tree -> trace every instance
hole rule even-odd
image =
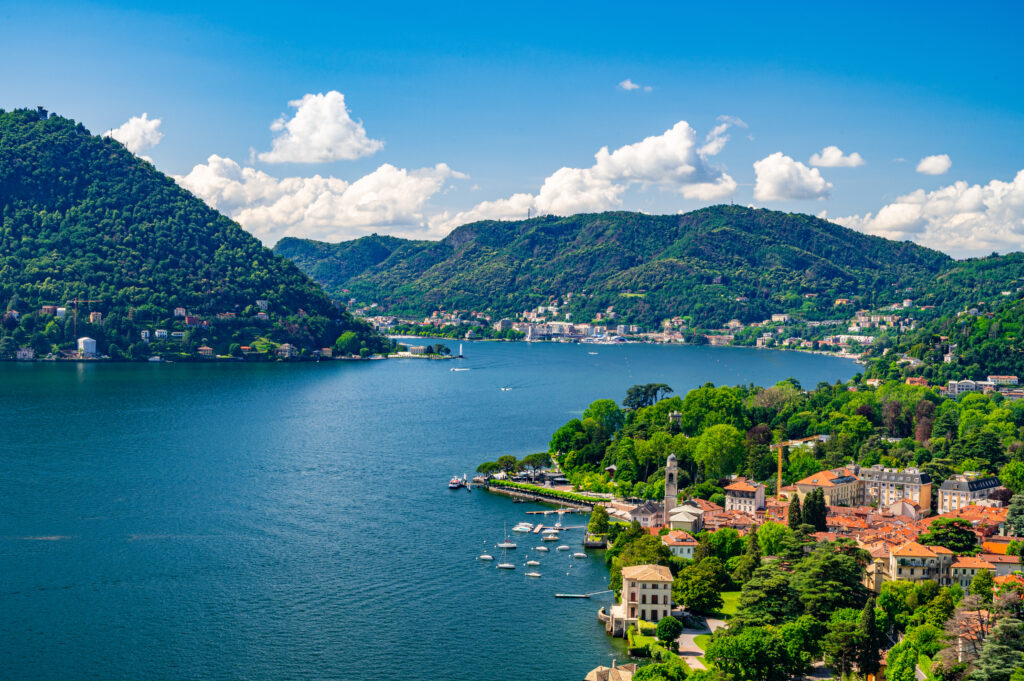
[[[788,507],[788,516],[787,520],[789,528],[794,531],[798,529],[800,525],[803,521],[799,495],[793,494]]]
[[[483,462],[477,467],[476,472],[486,475],[493,475],[501,470],[501,466],[496,462]]]
[[[610,436],[619,431],[622,427],[624,423],[624,415],[613,400],[607,399],[593,401],[582,414],[583,421],[590,418],[598,422]]]
[[[758,528],[756,534],[763,555],[773,556],[777,555],[781,549],[783,539],[790,533],[790,529],[785,525],[771,521],[767,521]],[[794,495],[794,499],[798,498]]]
[[[652,383],[643,385],[634,385],[628,389],[622,404],[628,409],[635,410],[652,405],[667,395],[673,392],[672,388],[663,383]]]
[[[971,523],[967,520],[960,518],[938,518],[929,525],[929,531],[919,536],[918,540],[921,544],[942,546],[958,554],[975,552],[977,548],[977,538],[972,529]]]
[[[747,582],[752,576],[754,571],[760,566],[762,553],[757,533],[751,532],[746,539],[746,548],[744,553],[741,557],[740,555],[732,575],[732,579],[736,582],[741,585]]]
[[[714,557],[708,557],[696,564],[682,568],[673,583],[673,598],[695,612],[704,613],[713,613],[722,607],[723,601],[720,593],[721,585],[726,577],[724,567],[719,559]]]
[[[502,455],[496,462],[500,470],[508,473],[516,471],[519,465],[515,456],[511,455]]]
[[[588,525],[588,533],[599,535],[607,534],[609,527],[609,515],[605,507],[601,503],[594,506]]]
[[[701,538],[707,546],[710,553],[720,559],[723,563],[733,557],[740,555],[744,548],[744,540],[734,528],[725,527],[717,531],[704,533]]]
[[[968,593],[972,595],[977,596],[987,605],[991,605],[995,586],[993,571],[982,569],[975,574],[970,583]]]
[[[1004,615],[997,622],[982,647],[974,671],[970,676],[970,681],[1010,681],[1012,675],[1024,667],[1024,622],[1010,615]]]
[[[842,608],[832,613],[827,625],[827,633],[823,641],[823,650],[827,664],[845,678],[849,673],[858,659],[858,653],[861,648],[862,640],[859,630],[860,613],[856,610],[851,608]]]
[[[1007,524],[1011,529],[1014,536],[1024,536],[1024,493],[1017,493],[1012,497],[1008,506],[1007,517]]]
[[[827,528],[827,507],[825,502],[824,493],[822,488],[815,488],[805,496],[802,512],[803,523],[814,527],[817,532],[825,531]]]
[[[886,681],[915,681],[918,652],[910,642],[905,640],[895,645],[887,654]]]
[[[716,480],[736,472],[739,466],[743,463],[745,451],[743,434],[734,426],[727,424],[718,424],[707,428],[700,436],[694,454],[694,459],[703,466],[706,480]]]
[[[882,643],[882,638],[877,626],[875,609],[876,605],[875,597],[871,597],[866,602],[861,612],[857,630],[859,641],[856,659],[856,664],[862,675],[877,674],[880,666],[880,650]]]
[[[1015,494],[1019,494],[1024,492],[1024,461],[1018,460],[1007,462],[999,472],[999,478],[1001,483]]]
[[[795,566],[789,583],[797,593],[806,613],[822,619],[839,608],[861,608],[866,600],[866,590],[861,582],[867,553],[840,541],[819,546]]]
[[[683,625],[678,619],[672,616],[666,616],[659,620],[657,624],[657,638],[664,644],[668,645],[671,650],[675,648],[677,639],[681,634],[683,630]]]
[[[746,626],[755,626],[776,625],[798,616],[801,609],[797,594],[790,584],[790,575],[781,569],[777,561],[763,565],[755,570],[750,580],[743,584],[738,606],[738,613],[734,619]]]
[[[705,658],[736,681],[789,681],[793,676],[803,673],[804,662],[792,656],[780,629],[773,627],[745,627],[735,632],[723,629],[714,633],[706,651]]]
[[[357,334],[352,331],[346,331],[338,337],[334,345],[334,349],[341,354],[348,355],[356,354],[361,344]]]
[[[520,463],[521,467],[530,469],[534,471],[538,471],[551,466],[552,462],[550,454],[545,452],[541,452],[528,455],[521,460]]]
[[[667,662],[648,664],[641,667],[632,675],[633,681],[686,681],[693,678],[689,674],[689,669],[678,657],[674,657]],[[720,681],[717,679],[709,679],[706,681]]]

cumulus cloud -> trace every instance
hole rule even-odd
[[[838,146],[830,145],[822,149],[821,152],[813,154],[810,158],[809,162],[811,166],[826,167],[857,167],[865,164],[864,160],[857,151],[846,156]]]
[[[442,163],[430,168],[407,170],[385,163],[371,173],[351,183],[337,178],[319,176],[278,178],[250,167],[244,167],[232,159],[211,155],[205,164],[196,165],[187,175],[174,178],[212,207],[229,215],[266,244],[271,245],[284,236],[337,240],[359,237],[382,228],[393,234],[423,238],[429,235],[430,223],[424,214],[428,201],[441,190],[448,179],[467,177]]]
[[[833,186],[822,177],[818,169],[809,167],[780,152],[776,152],[753,164],[756,177],[754,192],[754,198],[763,201],[777,201],[799,199],[823,199],[829,196]]]
[[[946,154],[926,156],[920,160],[916,168],[917,173],[932,175],[940,175],[946,173],[951,167],[952,163],[950,157]]]
[[[603,147],[595,155],[595,163],[587,168],[562,167],[547,177],[536,195],[520,193],[509,198],[479,203],[471,209],[451,215],[445,214],[437,223],[441,229],[449,229],[475,220],[521,218],[527,213],[565,215],[582,212],[595,212],[617,208],[622,205],[622,196],[631,186],[652,187],[679,194],[684,198],[710,201],[726,198],[735,191],[737,184],[727,173],[711,164],[709,158],[718,153],[728,138],[724,134],[731,122],[726,122],[712,130],[700,146],[693,128],[685,121],[680,121],[664,133],[613,150]]]
[[[164,135],[159,129],[162,122],[160,118],[148,119],[148,114],[144,112],[141,116],[134,116],[118,128],[107,130],[102,136],[111,137],[122,143],[131,153],[138,154],[142,151],[156,146]]]
[[[650,85],[644,86],[634,83],[631,79],[627,78],[619,83],[618,87],[623,90],[627,91],[642,90],[649,93],[653,89]]]
[[[839,224],[891,239],[910,240],[960,257],[984,255],[994,251],[1018,251],[1024,238],[1024,170],[1020,170],[1011,182],[993,180],[985,185],[971,185],[962,181],[928,192],[920,189],[900,197],[877,212],[834,219]]]
[[[342,93],[335,91],[325,93],[307,94],[300,99],[289,102],[289,106],[297,110],[291,120],[283,116],[273,122],[270,129],[278,134],[273,138],[271,151],[258,154],[259,160],[269,163],[293,162],[298,163],[319,163],[356,159],[374,154],[383,147],[383,142],[368,137],[362,123],[351,118]]]

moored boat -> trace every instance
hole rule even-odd
[[[576,552],[572,554],[574,558],[587,558],[587,554],[583,552]]]
[[[478,558],[478,560],[487,561],[492,561],[494,560],[493,556],[492,556],[488,554],[481,554]]]
[[[559,545],[556,550],[559,551],[567,551],[571,548],[567,545]]]
[[[532,578],[537,578],[541,577],[541,574],[537,572],[530,572],[526,573],[526,576]]]

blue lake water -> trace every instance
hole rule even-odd
[[[665,382],[680,392],[704,384],[769,384],[793,375],[806,386],[848,378],[858,370],[852,362],[811,355],[726,348],[467,343],[462,361],[393,360],[367,363],[155,365],[0,364],[0,679],[561,679],[576,681],[594,666],[624,657],[623,647],[604,635],[594,613],[611,599],[555,600],[553,593],[604,590],[608,576],[599,552],[579,561],[564,553],[539,554],[529,549],[541,542],[520,538],[514,572],[474,560],[529,510],[541,508],[481,492],[448,491],[449,476],[471,472],[481,460],[545,450],[551,433],[596,398],[620,398],[633,383]],[[542,579],[526,579],[525,555],[540,556]],[[562,534],[576,548],[583,536],[577,531]]]

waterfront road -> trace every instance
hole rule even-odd
[[[679,655],[691,669],[698,671],[706,669],[700,660],[704,653],[695,642],[695,637],[704,634],[710,634],[725,626],[725,620],[705,618],[705,628],[697,629],[685,629],[677,640],[679,648]]]

